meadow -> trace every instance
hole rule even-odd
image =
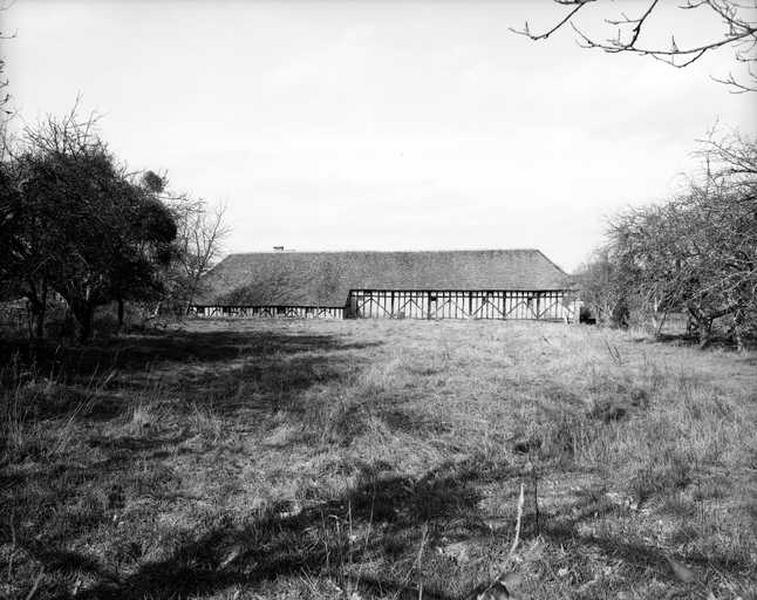
[[[549,322],[371,321],[196,321],[158,331],[123,335],[80,347],[2,343],[0,462],[0,596],[24,598],[156,598],[461,599],[507,573],[514,597],[537,599],[572,598],[757,598],[757,355],[714,348],[704,351],[675,341],[659,342],[642,333]],[[521,486],[525,497],[518,519]]]

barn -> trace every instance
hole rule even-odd
[[[518,319],[576,321],[578,316],[575,294],[566,274],[540,251],[535,249],[512,250],[425,251],[421,252],[273,252],[234,254],[227,257],[207,274],[202,291],[191,311],[198,317],[362,318],[459,319]]]

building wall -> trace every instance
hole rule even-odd
[[[338,307],[313,307],[291,306],[193,306],[190,312],[191,315],[200,318],[262,318],[317,319],[344,319],[344,308]]]
[[[346,317],[354,318],[465,319],[500,319],[543,320],[577,322],[579,307],[568,291],[518,291],[496,290],[453,291],[447,290],[428,291],[378,290],[353,290],[350,295]]]
[[[351,290],[346,307],[256,306],[195,306],[192,310],[193,315],[200,318],[257,318],[320,319],[364,318],[457,319],[519,320],[536,320],[578,322],[579,308],[578,303],[569,291],[533,291],[481,290],[463,291]]]

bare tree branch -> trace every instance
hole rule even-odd
[[[601,0],[552,0],[558,5],[569,7],[569,11],[553,25],[541,33],[533,33],[526,22],[524,29],[509,28],[513,32],[536,41],[546,39],[567,25],[571,26],[581,47],[601,50],[612,54],[627,53],[651,57],[676,68],[685,68],[698,60],[708,53],[724,47],[733,47],[736,62],[747,65],[746,81],[741,81],[731,73],[726,79],[718,78],[713,79],[728,86],[735,93],[757,91],[757,75],[752,67],[757,63],[757,22],[747,17],[747,12],[757,10],[757,1],[745,4],[732,0],[688,0],[677,8],[685,10],[707,9],[722,22],[724,28],[714,40],[689,46],[680,46],[673,31],[670,36],[670,46],[644,45],[643,32],[659,7],[659,0],[652,0],[638,17],[632,17],[621,11],[619,18],[604,19],[605,23],[616,28],[615,36],[602,41],[579,26],[574,19],[580,10],[590,3],[598,4]]]
[[[517,30],[511,27],[508,29],[517,34],[524,35],[533,40],[539,40],[546,39],[553,33],[558,30],[577,14],[579,10],[587,4],[597,0],[588,0],[578,1],[574,3],[558,0],[554,0],[559,4],[577,4],[565,17],[549,30],[541,34],[534,35],[529,32],[528,22],[525,23],[524,30]]]

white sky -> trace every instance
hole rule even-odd
[[[549,25],[562,11],[548,0],[515,1],[371,2],[80,2],[19,0],[0,16],[3,31],[18,34],[1,45],[18,124],[69,111],[80,92],[84,109],[100,112],[102,136],[130,167],[166,171],[174,189],[228,204],[228,220],[233,230],[225,245],[228,252],[268,250],[276,244],[300,250],[378,249],[391,250],[537,247],[568,271],[574,269],[600,241],[605,217],[621,207],[665,199],[696,168],[695,143],[714,123],[755,133],[755,95],[733,95],[709,76],[725,76],[733,65],[732,52],[726,48],[681,71],[649,59],[579,49],[570,30],[561,31],[547,42],[534,43],[507,30],[528,20],[533,30]],[[661,12],[656,33],[668,40],[670,19],[677,18],[678,46],[715,36],[719,30],[706,20]],[[614,3],[613,10],[639,11],[645,4],[632,0]],[[591,29],[606,15],[595,12],[583,24]]]

